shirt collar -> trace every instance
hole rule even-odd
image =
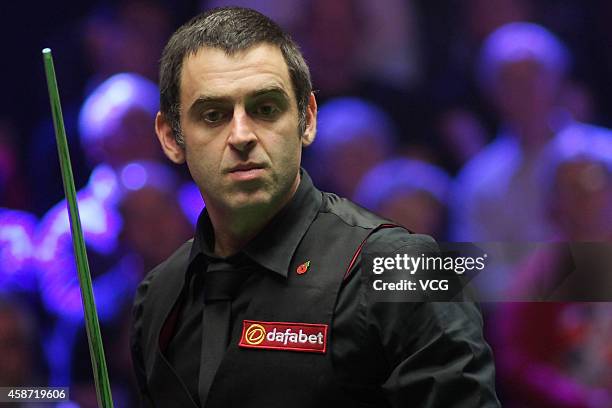
[[[300,169],[300,182],[296,192],[287,205],[283,207],[255,238],[251,240],[241,252],[261,266],[286,278],[293,255],[298,245],[316,216],[322,204],[322,193],[315,188],[310,177],[304,169]],[[211,258],[215,258],[214,251],[214,229],[205,208],[200,215],[197,223],[196,232],[189,259],[190,266],[200,255]]]

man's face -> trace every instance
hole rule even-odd
[[[175,162],[186,161],[192,176],[199,187],[207,206],[223,211],[245,208],[263,208],[283,202],[297,186],[302,146],[310,143],[315,134],[309,130],[302,137],[299,133],[297,104],[287,66],[280,50],[273,45],[262,44],[230,56],[220,49],[205,47],[184,60],[180,87],[181,125],[185,143],[183,152],[170,151],[164,146],[167,155]],[[308,115],[312,119],[316,111],[316,104],[312,96]]]
[[[497,87],[497,104],[505,121],[518,124],[529,123],[535,119],[547,120],[558,93],[560,85],[560,79],[557,74],[548,70],[539,63],[530,59],[503,64],[500,70]]]
[[[568,237],[577,240],[609,240],[612,223],[612,180],[606,167],[600,163],[585,160],[564,163],[557,169],[554,185],[554,195],[552,201],[557,223]]]

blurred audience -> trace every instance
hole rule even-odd
[[[552,219],[555,223],[557,236],[562,240],[575,241],[612,241],[612,131],[591,125],[576,124],[564,129],[553,142],[547,151],[548,163],[543,176],[543,182],[547,189],[546,203]]]
[[[123,256],[112,268],[94,281],[94,292],[99,311],[107,313],[100,316],[109,372],[115,405],[119,407],[132,407],[138,404],[135,392],[136,385],[132,376],[131,359],[129,354],[128,333],[133,291],[146,272],[152,269],[192,235],[192,227],[176,198],[181,181],[173,169],[163,164],[149,161],[135,161],[118,168],[116,182],[121,193],[117,208],[123,222],[118,238],[118,253]],[[91,375],[91,367],[88,357],[89,352],[84,330],[80,329],[75,335],[71,351],[70,369],[75,399],[82,407],[95,407],[97,403]],[[65,334],[68,329],[64,324],[61,330]]]
[[[0,295],[0,356],[2,364],[0,364],[0,386],[5,387],[29,385],[30,386],[45,386],[42,369],[38,350],[40,345],[36,343],[39,337],[37,331],[37,323],[35,318],[24,304],[11,297]]]
[[[163,48],[172,30],[172,22],[168,10],[155,2],[142,0],[129,0],[118,3],[116,7],[104,7],[100,6],[82,21],[82,45],[90,73],[90,86],[96,86],[118,72],[132,72],[145,77],[153,81],[157,81],[158,69],[157,64]]]
[[[79,115],[79,131],[84,151],[89,162],[95,165],[103,163],[115,168],[133,160],[143,159],[156,160],[163,158],[155,136],[152,124],[159,107],[159,92],[155,83],[139,75],[131,73],[121,73],[112,76],[95,88],[85,101]]]
[[[138,75],[122,73],[113,76],[96,88],[86,100],[79,116],[80,137],[89,161],[95,165],[87,185],[77,193],[81,218],[81,224],[88,248],[90,258],[94,259],[91,272],[94,277],[94,290],[98,289],[97,278],[102,282],[108,281],[110,294],[121,297],[124,292],[112,289],[113,280],[103,279],[104,274],[113,270],[117,273],[123,273],[122,269],[135,269],[130,265],[138,261],[126,256],[118,241],[123,222],[117,208],[123,192],[117,173],[121,166],[137,159],[155,159],[162,156],[151,127],[158,108],[158,86]],[[44,288],[43,297],[51,310],[77,321],[81,319],[80,296],[73,257],[69,223],[65,201],[61,201],[44,215],[38,228],[37,239],[39,249],[36,255],[42,270],[40,278]],[[132,279],[123,279],[123,283],[135,284],[143,272],[139,270],[131,273]],[[108,301],[108,308],[102,308],[101,315],[105,316],[104,310],[116,310],[116,302],[112,300],[113,296],[104,296]]]
[[[396,146],[397,140],[396,128],[390,117],[380,108],[364,99],[356,98],[337,98],[329,101],[320,107],[317,122],[317,136],[314,143],[305,151],[305,166],[321,190],[331,191],[343,197],[352,198],[359,182],[366,172],[374,166],[389,157]]]
[[[551,33],[542,27],[534,24],[521,22],[505,25],[493,32],[484,43],[481,53],[479,75],[483,89],[497,108],[501,119],[501,130],[494,140],[465,165],[458,177],[452,202],[453,208],[452,237],[458,241],[535,241],[548,238],[552,231],[543,207],[543,193],[534,176],[541,161],[542,148],[566,123],[558,123],[557,100],[569,62],[568,52],[560,41]]]
[[[60,93],[67,136],[71,151],[71,159],[77,188],[83,186],[87,181],[87,175],[98,162],[92,162],[90,157],[83,157],[83,149],[87,148],[81,134],[83,129],[80,119],[82,98],[112,76],[121,72],[131,72],[151,81],[157,82],[158,61],[171,29],[171,15],[168,9],[155,2],[144,0],[128,0],[110,4],[92,4],[90,13],[74,22],[69,37],[70,44],[74,41],[72,53],[64,52],[56,56]],[[35,126],[33,138],[27,153],[31,160],[27,170],[31,183],[36,185],[30,210],[40,215],[50,206],[62,197],[61,175],[58,164],[49,165],[48,159],[57,155],[48,101],[46,101],[44,119]],[[80,68],[82,77],[63,79],[62,72],[75,70],[75,65]],[[66,98],[67,90],[72,90],[71,85],[78,82],[82,89],[78,95],[70,94],[71,98]],[[132,113],[124,120],[134,122],[139,119],[128,117],[139,113]],[[125,138],[123,142],[129,144],[132,138]],[[148,98],[145,92],[143,96],[147,102]]]
[[[453,107],[441,113],[438,119],[437,132],[440,137],[440,144],[445,148],[439,154],[445,156],[445,167],[450,169],[455,173],[480,152],[487,142],[486,130],[483,124],[476,114],[468,109],[460,107]]]
[[[612,353],[609,340],[612,335],[609,316],[612,311],[609,303],[522,303],[503,303],[495,316],[496,330],[489,335],[495,352],[500,393],[505,406],[509,408],[603,408],[612,406]]]
[[[185,169],[165,167],[153,130],[153,119],[158,109],[157,70],[162,47],[175,24],[201,9],[232,4],[253,7],[277,20],[300,44],[310,65],[319,103],[318,134],[314,144],[304,151],[304,165],[320,188],[348,197],[415,232],[432,234],[439,240],[528,242],[554,241],[542,250],[501,254],[502,274],[480,275],[489,294],[523,293],[536,298],[561,298],[609,293],[609,274],[586,288],[566,276],[579,276],[579,269],[606,271],[612,252],[605,249],[612,239],[612,193],[609,155],[610,131],[586,123],[610,124],[611,89],[607,85],[612,59],[609,18],[612,8],[606,1],[461,0],[444,5],[422,0],[343,0],[335,2],[315,0],[204,0],[188,3],[131,0],[81,6],[56,21],[51,43],[58,52],[58,72],[68,133],[82,222],[117,408],[136,406],[126,339],[132,290],[142,276],[188,237],[204,204],[195,184],[185,181]],[[7,96],[7,110],[0,122],[0,349],[0,385],[33,385],[45,380],[48,385],[70,385],[75,407],[96,406],[68,220],[62,190],[45,86],[34,96],[26,85],[33,75],[29,70]],[[516,304],[502,304],[499,313],[487,321],[498,362],[497,370],[506,407],[611,407],[610,305],[590,303]],[[3,294],[24,296],[35,315]],[[44,361],[34,350],[42,346],[49,373],[37,366]],[[47,40],[49,27],[28,41]],[[27,363],[17,368],[17,358]]]
[[[162,156],[153,131],[153,121],[158,109],[158,89],[154,83],[136,74],[121,73],[111,77],[99,85],[86,99],[79,116],[80,137],[88,160],[95,166],[88,182],[77,194],[82,227],[88,251],[94,293],[101,322],[110,325],[123,314],[136,285],[145,273],[144,260],[149,257],[133,252],[128,244],[121,242],[121,233],[125,226],[118,207],[126,191],[121,174],[123,166],[136,159],[156,160]],[[72,351],[79,332],[84,329],[81,297],[74,259],[65,200],[50,209],[38,225],[36,236],[38,270],[42,299],[47,309],[57,320],[45,346],[50,365],[50,381],[55,384],[65,384],[70,381]],[[158,237],[169,237],[161,233]]]
[[[37,289],[37,285],[34,258],[35,247],[34,242],[34,233],[37,221],[35,216],[23,211],[0,208],[0,292],[17,293],[29,293],[34,295]]]
[[[596,127],[583,125],[567,128],[546,149],[547,165],[541,179],[546,191],[546,206],[556,227],[555,238],[558,242],[533,253],[519,268],[509,290],[529,299],[554,299],[566,301],[610,301],[612,254],[610,250],[612,243],[612,132]],[[612,303],[525,303],[500,304],[496,318],[499,332],[494,334],[494,346],[497,351],[498,369],[501,387],[508,391],[507,407],[544,407],[567,408],[612,407],[612,348],[609,343],[612,333]]]
[[[355,199],[357,203],[417,233],[433,235],[442,241],[444,235],[448,194],[451,182],[450,177],[441,169],[431,164],[415,160],[398,158],[388,160],[376,166],[365,175],[356,190]]]
[[[180,190],[180,180],[170,167],[152,162],[137,161],[128,164],[119,171],[122,184],[126,190],[119,205],[119,210],[123,220],[123,225],[120,237],[123,244],[131,252],[138,254],[142,261],[142,272],[146,273],[167,258],[182,244],[193,235],[193,229],[175,193]],[[191,208],[201,211],[204,206],[200,196],[199,203],[191,204]]]

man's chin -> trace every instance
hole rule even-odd
[[[256,191],[235,193],[228,204],[231,209],[237,211],[242,211],[251,209],[254,210],[261,210],[273,205],[273,201],[269,193],[259,190]]]

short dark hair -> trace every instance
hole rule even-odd
[[[160,110],[172,127],[175,138],[180,146],[184,143],[180,123],[180,82],[183,62],[186,57],[194,54],[204,47],[218,48],[231,55],[263,43],[279,46],[288,68],[297,103],[300,135],[304,133],[306,125],[306,113],[312,88],[310,73],[298,46],[276,23],[264,15],[252,9],[236,7],[224,7],[214,9],[201,13],[179,28],[172,36],[163,50],[160,66]]]

